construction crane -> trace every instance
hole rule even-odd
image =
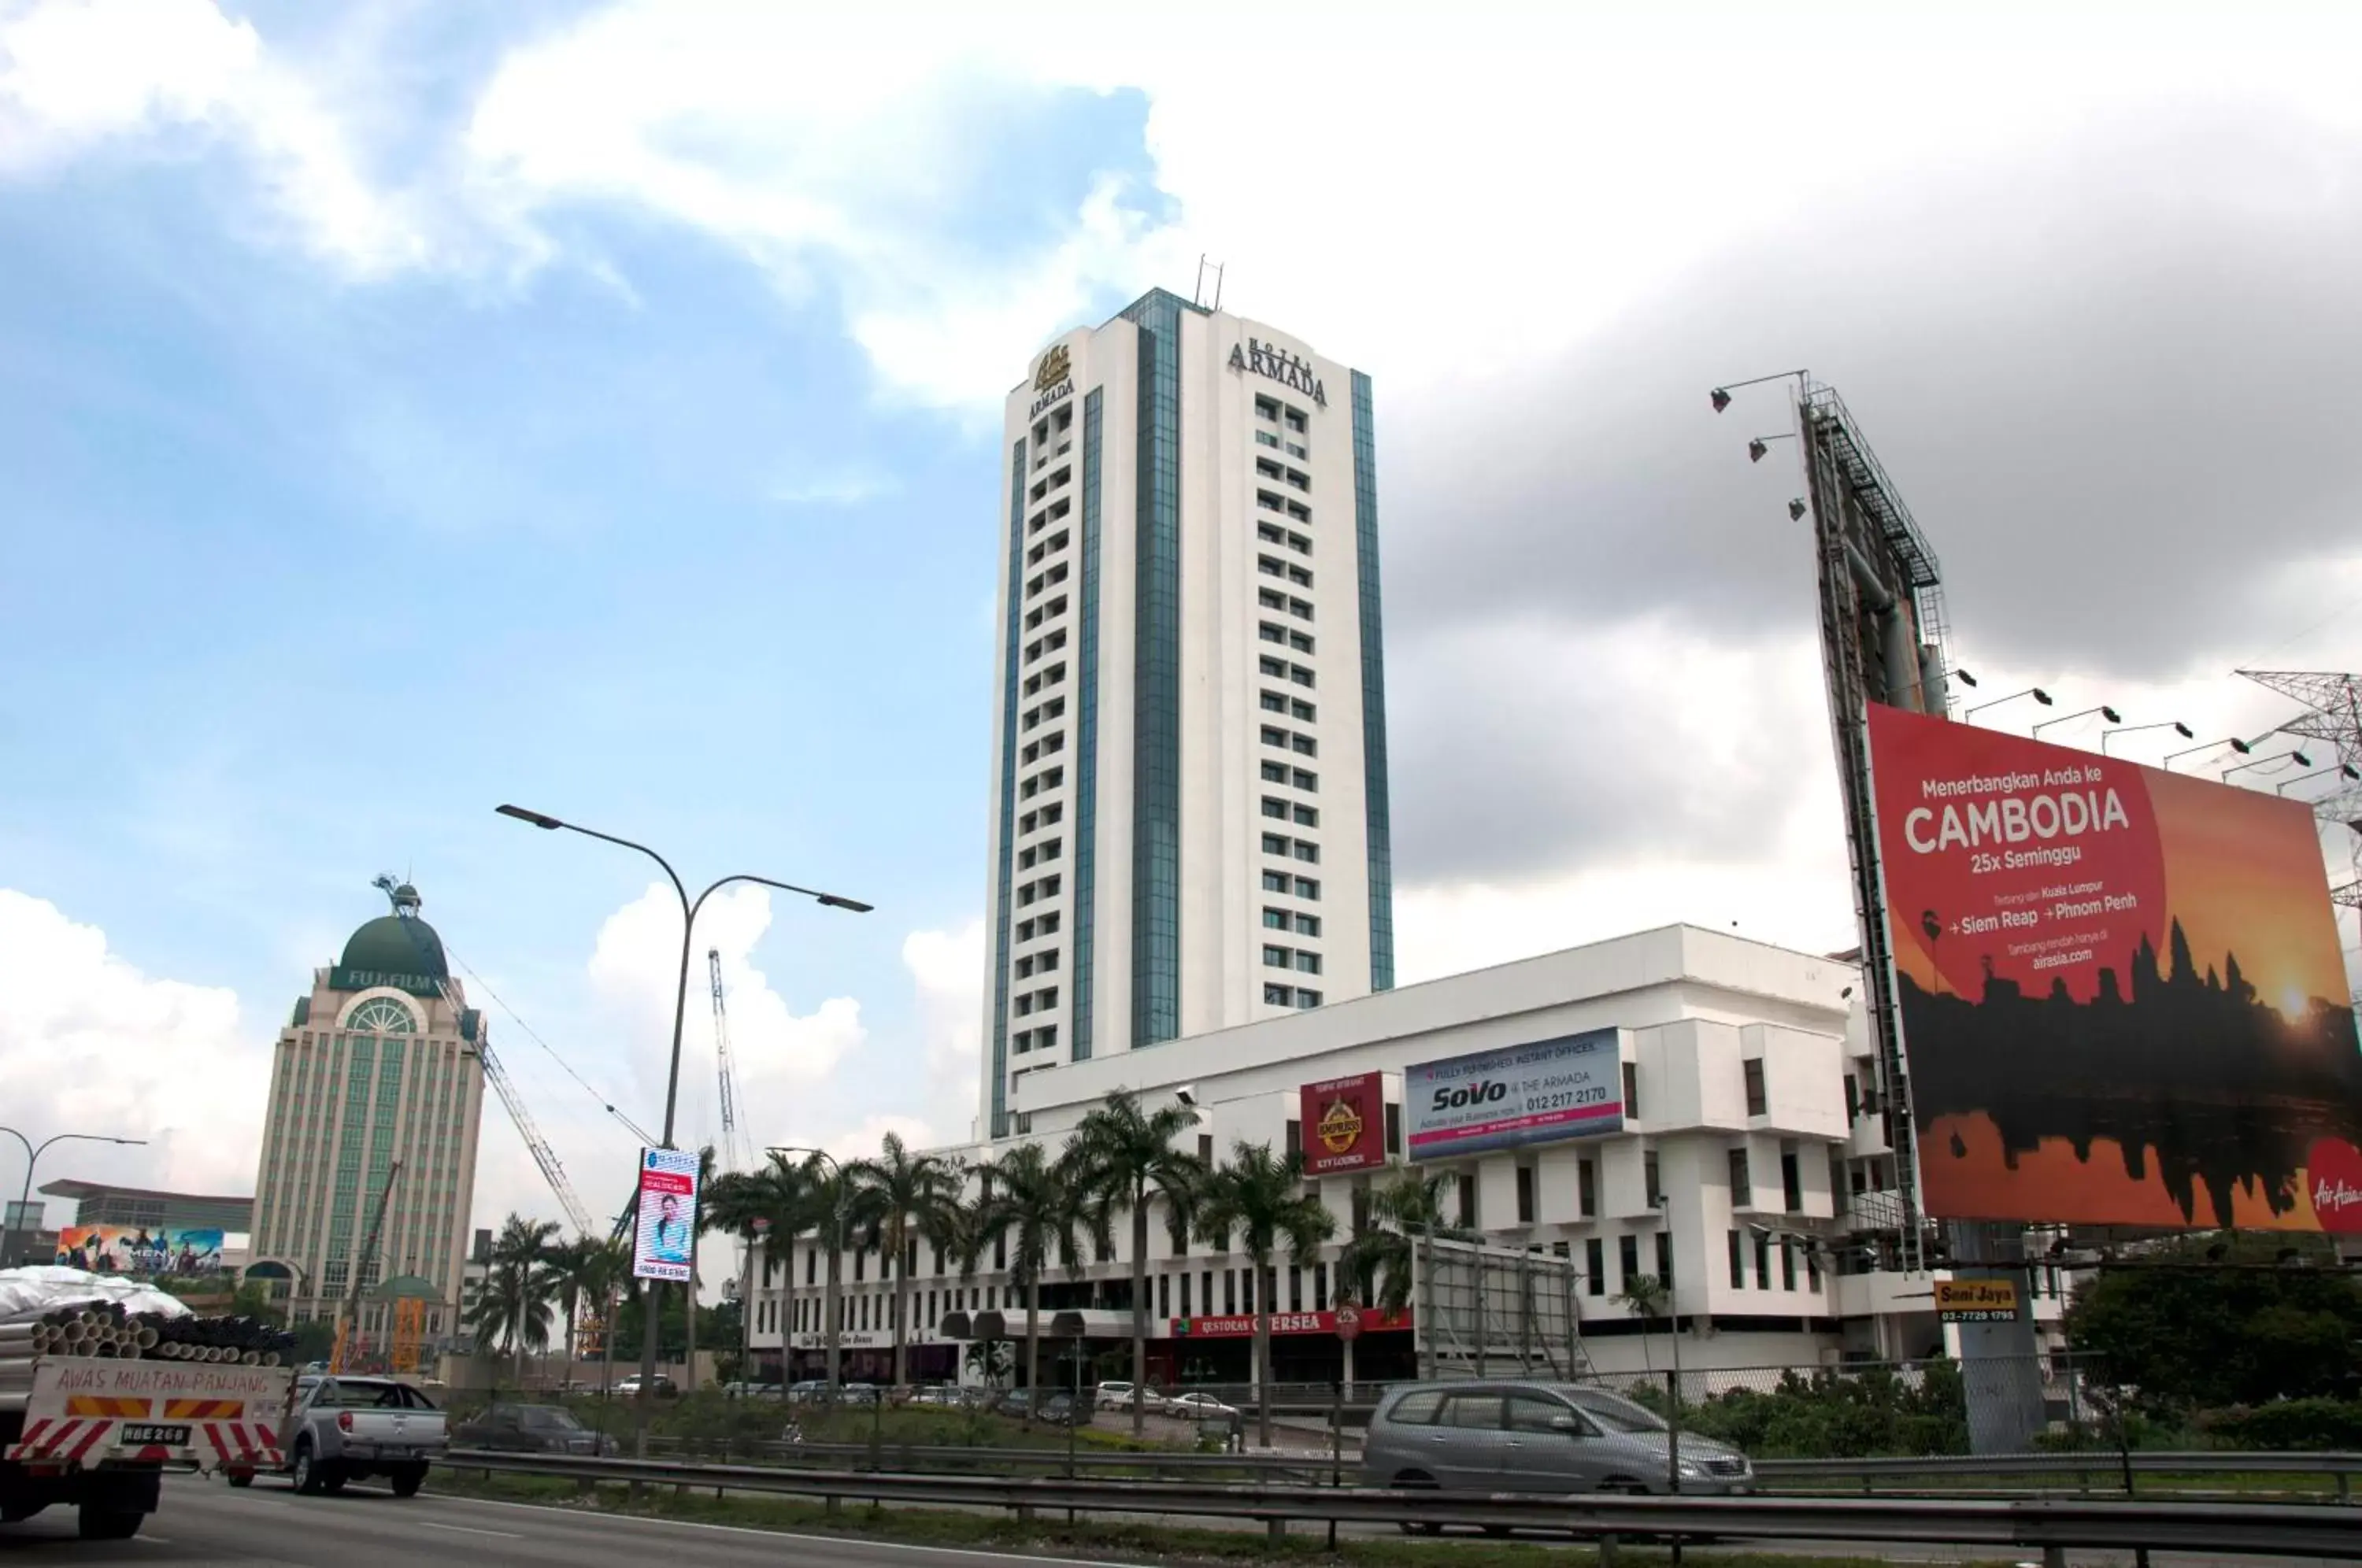
[[[337,1374],[347,1370],[348,1357],[359,1329],[359,1304],[369,1275],[368,1263],[375,1257],[393,1190],[404,1164],[399,1157],[391,1159],[386,1177],[377,1196],[373,1212],[360,1247],[354,1255],[348,1290],[338,1315],[329,1369]]]
[[[717,947],[708,949],[712,1004],[723,1158],[730,1170],[750,1169],[754,1162],[749,1135],[737,1125],[734,1070],[730,1046],[722,964]]]
[[[541,1133],[525,1107],[522,1098],[496,1057],[483,1030],[470,1044],[512,1122],[579,1235],[595,1234],[593,1220],[574,1189],[557,1154]],[[395,916],[425,960],[435,957],[413,926],[415,892],[411,893],[411,905],[400,896],[401,886],[390,873],[374,878],[372,885],[385,892],[392,905]],[[432,977],[437,988],[457,1021],[467,1010],[447,977]],[[431,962],[421,965],[423,973],[442,966]]]

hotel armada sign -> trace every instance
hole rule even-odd
[[[1033,386],[1038,394],[1029,409],[1029,419],[1037,416],[1049,407],[1073,392],[1069,346],[1061,343],[1051,349],[1038,361]]]
[[[1325,387],[1308,360],[1289,351],[1249,337],[1243,348],[1234,345],[1228,362],[1231,370],[1267,377],[1308,395],[1319,406],[1326,408]]]

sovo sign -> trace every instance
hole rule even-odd
[[[1508,1088],[1506,1082],[1494,1081],[1476,1083],[1451,1088],[1437,1088],[1433,1093],[1432,1109],[1438,1111],[1502,1102],[1507,1099]]]
[[[1405,1071],[1406,1146],[1412,1160],[1441,1158],[1619,1131],[1623,1121],[1621,1032],[1609,1028],[1412,1066]]]

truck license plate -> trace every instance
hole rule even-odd
[[[190,1426],[147,1423],[124,1423],[119,1429],[119,1442],[125,1446],[159,1446],[180,1447],[188,1445],[191,1433]]]

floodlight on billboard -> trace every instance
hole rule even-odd
[[[1383,1079],[1378,1072],[1368,1072],[1303,1085],[1300,1090],[1299,1122],[1306,1176],[1317,1176],[1382,1166],[1386,1158]]]
[[[1926,1209],[1941,1218],[2145,1226],[2362,1230],[2362,1057],[2312,815],[2299,802],[1871,703],[1866,709],[1877,834]]]
[[[699,1200],[700,1157],[695,1150],[642,1149],[637,1197],[634,1277],[684,1282],[691,1277],[690,1255]]]
[[[1405,1072],[1406,1150],[1412,1160],[1441,1158],[1621,1131],[1623,1120],[1620,1030],[1606,1028],[1410,1066]]]

